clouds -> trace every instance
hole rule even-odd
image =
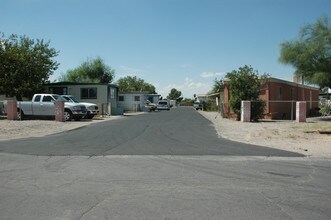
[[[176,88],[178,90],[182,92],[182,96],[185,98],[193,98],[193,94],[202,94],[207,93],[210,89],[211,91],[211,85],[206,83],[199,82],[195,82],[193,79],[186,77],[184,81],[181,83],[177,84],[170,84],[166,86],[159,88],[161,87],[157,87],[157,89],[158,93],[165,97],[167,96],[172,88]]]
[[[200,74],[199,77],[194,78],[186,77],[182,83],[177,83],[169,84],[165,86],[161,86],[161,85],[156,86],[158,93],[165,97],[167,96],[172,88],[176,88],[178,90],[182,92],[182,96],[185,98],[193,98],[194,93],[195,94],[205,94],[212,90],[213,82],[210,78],[214,78],[219,77],[221,78],[226,76],[226,72],[211,72],[205,71]],[[193,66],[189,64],[183,64],[179,67],[186,69],[186,68],[190,68]]]
[[[126,65],[121,65],[116,69],[116,73],[115,75],[116,79],[117,79],[128,76],[136,76],[140,78],[143,78],[146,73],[146,69],[137,68],[133,67],[125,66]]]
[[[192,64],[188,63],[184,63],[178,66],[181,68],[186,69],[193,68],[194,66]]]
[[[193,94],[205,94],[212,90],[213,78],[220,77],[224,77],[226,73],[224,72],[210,72],[206,71],[199,74],[199,71],[192,71],[193,65],[189,63],[183,63],[176,67],[182,69],[182,70],[167,68],[169,69],[157,69],[147,66],[137,68],[129,66],[123,65],[118,66],[118,71],[117,78],[123,77],[128,75],[132,76],[136,76],[143,79],[147,82],[155,86],[157,93],[163,97],[167,97],[170,92],[172,88],[174,88],[182,92],[182,96],[185,98],[193,98]]]
[[[133,68],[128,66],[121,65],[120,67],[120,71],[128,74],[140,74],[144,72],[145,72],[145,70],[137,68]]]
[[[200,74],[201,77],[206,78],[215,77],[219,76],[223,77],[227,74],[224,72],[204,72]]]

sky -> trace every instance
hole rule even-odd
[[[101,57],[107,65],[115,70],[114,84],[118,79],[128,76],[136,76],[155,86],[158,94],[166,97],[172,88],[181,91],[184,98],[193,98],[193,94],[205,94],[211,90],[215,79],[222,79],[226,73],[246,65],[250,66],[261,74],[267,73],[276,78],[292,81],[294,69],[290,66],[279,63],[280,44],[285,41],[297,39],[300,29],[305,25],[313,23],[322,16],[326,16],[331,20],[331,0],[325,0],[92,0],[0,0],[0,29],[7,37],[11,34],[24,35],[33,39],[43,39],[50,42],[50,46],[59,51],[59,55],[53,59],[61,64],[51,77],[51,81],[58,80],[59,76],[77,67],[86,60]]]

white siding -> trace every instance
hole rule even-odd
[[[125,99],[122,101],[118,101],[118,107],[120,107],[124,109],[124,111],[129,112],[134,111],[132,112],[139,111],[143,111],[146,109],[144,108],[149,97],[150,97],[154,98],[152,99],[153,103],[157,103],[157,102],[159,99],[159,95],[154,95],[139,93],[120,93],[119,96],[120,98],[121,96]],[[138,100],[134,97],[138,97],[139,101],[136,101]]]

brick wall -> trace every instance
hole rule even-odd
[[[265,118],[268,119],[286,119],[288,120],[292,118],[294,120],[296,116],[296,106],[295,102],[289,102],[293,100],[298,101],[306,101],[307,105],[306,116],[310,116],[318,106],[318,102],[319,90],[315,88],[291,82],[277,79],[271,77],[268,82],[261,87],[260,99],[266,101]],[[230,90],[229,85],[225,84],[224,93],[224,117],[229,118],[236,118],[236,114],[232,112],[229,106],[230,94]]]

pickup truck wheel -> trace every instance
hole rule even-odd
[[[93,119],[94,115],[89,115],[88,114],[87,119]]]
[[[17,120],[23,120],[24,116],[24,114],[22,110],[21,109],[17,109]]]
[[[65,110],[64,115],[65,122],[66,121],[71,121],[72,119],[72,114],[69,110]]]

